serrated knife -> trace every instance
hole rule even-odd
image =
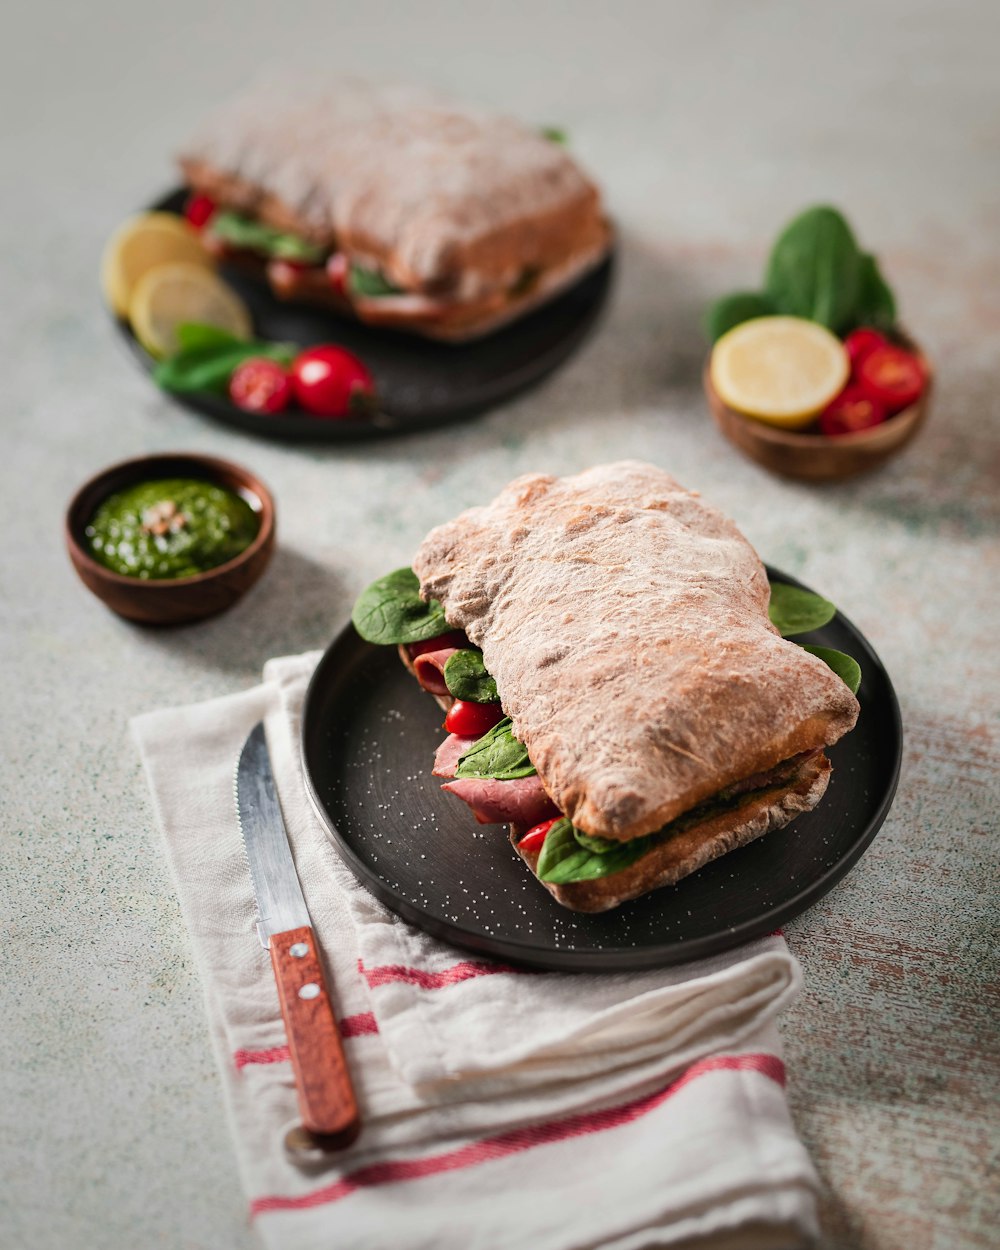
[[[236,805],[258,908],[257,931],[262,944],[270,951],[304,1128],[320,1139],[323,1149],[337,1149],[355,1140],[360,1128],[357,1105],[306,904],[297,875],[276,790],[262,721],[249,734],[238,761],[235,780]]]

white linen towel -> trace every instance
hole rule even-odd
[[[371,896],[340,861],[307,799],[299,750],[299,720],[304,691],[318,654],[269,661],[262,685],[239,695],[137,717],[133,726],[201,976],[240,1168],[257,1230],[273,1250],[500,1250],[637,1249],[650,1246],[790,1249],[810,1246],[816,1237],[815,1173],[789,1119],[774,1016],[800,989],[799,967],[779,935],[685,967],[634,973],[582,974],[519,971],[464,953],[408,926]],[[249,730],[264,718],[281,805],[314,929],[325,960],[363,1121],[359,1141],[319,1169],[296,1166],[283,1152],[284,1133],[297,1119],[296,1099],[270,960],[256,939],[254,898],[233,802],[234,765]]]

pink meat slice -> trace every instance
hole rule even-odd
[[[539,778],[535,776],[510,780],[467,778],[455,779],[445,784],[442,789],[457,796],[470,806],[478,822],[483,824],[510,823],[530,827],[558,814],[559,810],[545,791]]]
[[[448,691],[444,676],[444,668],[449,658],[460,649],[452,645],[438,650],[422,653],[413,659],[414,672],[422,688],[436,696],[447,695]]]
[[[479,739],[472,737],[465,737],[451,733],[437,748],[432,775],[445,778],[454,778],[459,759]]]

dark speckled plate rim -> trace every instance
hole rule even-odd
[[[311,775],[306,747],[310,710],[326,680],[326,670],[342,640],[355,631],[349,622],[327,646],[310,680],[303,703],[299,747],[308,798],[341,858],[366,888],[395,913],[423,931],[473,953],[535,968],[559,971],[634,971],[684,963],[714,955],[771,933],[799,915],[832,890],[857,863],[883,825],[895,797],[902,763],[903,727],[898,699],[885,667],[863,633],[839,610],[835,619],[853,635],[861,652],[862,668],[879,675],[884,688],[895,741],[894,762],[874,814],[842,856],[795,895],[776,906],[762,908],[761,916],[736,926],[722,927],[714,934],[635,949],[617,949],[597,953],[528,943],[512,938],[494,938],[465,930],[460,924],[445,922],[402,897],[355,854],[326,810]],[[792,576],[766,564],[769,578],[803,589],[811,589]]]
[[[321,444],[358,442],[385,437],[403,437],[452,424],[480,415],[538,385],[575,355],[593,331],[607,305],[615,276],[617,248],[614,242],[605,260],[551,300],[553,304],[591,283],[595,292],[577,319],[558,342],[529,363],[510,369],[499,383],[482,387],[480,397],[474,402],[437,411],[431,406],[417,417],[396,418],[390,413],[378,412],[371,417],[330,420],[292,411],[276,417],[245,411],[224,396],[207,392],[163,394],[172,402],[200,416],[273,441]],[[136,338],[128,322],[106,307],[108,314],[133,359],[150,378],[156,362]],[[150,203],[144,211],[164,211],[178,214],[187,191],[177,186]],[[369,333],[383,343],[397,339],[411,345],[415,336],[396,331],[352,323],[356,332]],[[448,344],[450,350],[457,352],[500,341],[507,327],[502,327],[496,334],[466,345]],[[337,316],[330,313],[330,338],[336,340]],[[544,306],[525,315],[525,321],[544,310]],[[318,319],[322,309],[305,310]],[[275,307],[281,302],[272,297]],[[515,328],[521,318],[510,324]]]

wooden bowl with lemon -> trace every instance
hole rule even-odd
[[[709,310],[705,325],[714,344],[702,378],[711,412],[725,437],[770,471],[814,482],[844,478],[879,466],[909,443],[927,416],[933,371],[920,349],[897,327],[895,300],[872,255],[861,251],[847,222],[835,209],[820,205],[801,214],[784,229],[771,252],[762,292],[740,292],[717,301]]]

